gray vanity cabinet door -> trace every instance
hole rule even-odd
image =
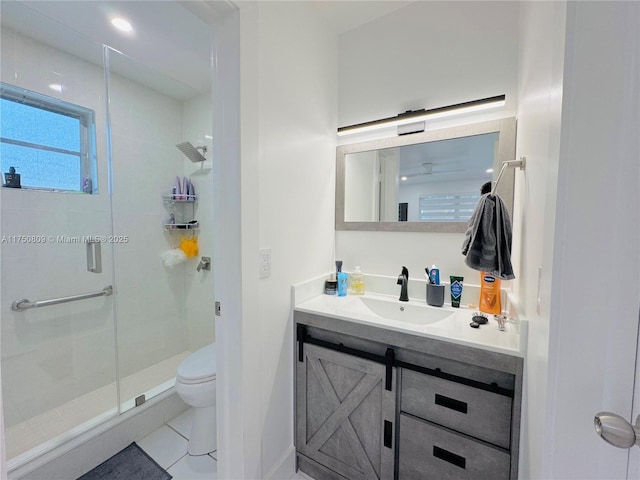
[[[350,480],[394,479],[394,445],[384,446],[385,424],[387,420],[387,439],[393,437],[389,422],[393,422],[395,413],[395,388],[390,391],[385,390],[385,365],[309,344],[304,344],[304,362],[296,362],[296,442],[298,452]],[[392,385],[395,385],[395,370]]]

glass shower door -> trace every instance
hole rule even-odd
[[[113,245],[115,253],[115,281],[118,286],[117,311],[117,335],[118,367],[121,389],[121,411],[125,411],[173,387],[178,365],[193,351],[213,341],[213,272],[197,268],[201,255],[211,255],[211,250],[201,241],[208,238],[213,221],[208,220],[213,205],[207,201],[211,195],[211,162],[193,163],[176,147],[187,140],[200,147],[207,139],[191,124],[204,125],[202,132],[210,133],[211,106],[208,91],[201,95],[192,88],[121,53],[107,48],[110,136],[113,172],[113,216],[115,237],[127,239]],[[201,253],[169,261],[179,250],[183,241],[194,247],[199,241]],[[177,182],[182,187],[188,180],[194,187],[195,195],[171,196]]]
[[[1,315],[0,323],[2,388],[7,451],[10,468],[71,438],[79,432],[117,412],[116,368],[113,275],[111,208],[109,197],[104,76],[102,47],[32,11],[22,3],[8,2],[3,8],[1,39],[1,78],[2,82],[0,159],[4,184],[0,191],[1,223],[0,227]],[[44,24],[68,40],[68,45],[81,44],[85,47],[83,57],[69,52],[42,37]]]

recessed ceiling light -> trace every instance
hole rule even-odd
[[[133,31],[133,28],[130,22],[125,19],[121,17],[115,17],[111,19],[111,24],[117,29],[126,33],[129,33]]]
[[[63,87],[61,84],[57,83],[53,83],[48,86],[51,90],[58,92],[62,92],[63,91]]]
[[[401,179],[402,181],[406,181],[408,178],[407,176],[402,176]]]
[[[493,173],[494,169],[493,171],[493,168],[490,168],[486,170],[486,173]]]

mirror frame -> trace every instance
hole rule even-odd
[[[348,154],[403,146],[491,133],[499,133],[497,161],[496,167],[501,167],[504,162],[515,159],[516,147],[516,117],[510,117],[500,119],[393,137],[338,146],[336,150],[336,196],[335,229],[350,231],[389,231],[414,232],[465,233],[468,222],[346,222],[344,218],[345,196],[345,161]],[[502,177],[496,193],[502,198],[508,209],[511,216],[513,212],[514,185],[515,173],[513,168],[507,168]],[[494,182],[499,172],[499,168],[494,168]]]

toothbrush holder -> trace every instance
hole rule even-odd
[[[428,283],[426,286],[426,298],[427,304],[433,306],[438,307],[442,307],[444,303],[445,291],[445,285],[439,285]]]

